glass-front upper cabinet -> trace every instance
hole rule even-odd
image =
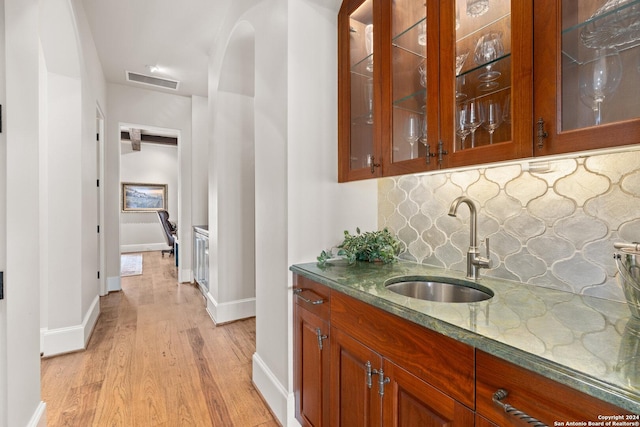
[[[339,68],[338,90],[339,94],[339,182],[381,176],[379,120],[380,121],[381,95],[379,77],[380,64],[378,59],[380,15],[373,10],[379,0],[352,1],[345,0],[340,11],[338,24]]]
[[[448,167],[507,160],[531,155],[532,113],[532,1],[518,0],[450,0],[441,10],[441,89],[443,101],[442,110],[441,136],[448,145],[448,154],[445,158]],[[455,37],[444,37],[451,33]]]
[[[439,167],[433,156],[438,138],[438,32],[432,30],[438,27],[438,2],[425,2],[421,0],[344,0],[340,11],[338,22],[339,70],[339,181],[346,181],[419,172]],[[427,103],[427,93],[431,102]],[[432,9],[436,12],[428,13]]]
[[[546,0],[536,2],[536,13],[535,30],[537,35],[534,55],[536,63],[535,78],[535,116],[536,120],[535,151],[537,155],[560,153],[636,143],[640,142],[640,57],[640,0]]]
[[[438,138],[438,67],[439,61],[438,42],[438,2],[425,2],[421,0],[393,0],[386,3],[383,15],[390,18],[387,26],[391,29],[382,41],[382,52],[390,52],[389,59],[383,69],[383,88],[383,99],[389,99],[390,108],[384,112],[388,114],[381,119],[389,125],[383,126],[383,171],[385,175],[393,175],[430,170],[440,166],[435,158]]]

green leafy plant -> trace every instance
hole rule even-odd
[[[322,251],[317,260],[323,266],[327,260],[337,256],[346,260],[351,264],[356,261],[379,262],[386,263],[395,262],[400,251],[401,245],[400,241],[385,228],[382,230],[361,233],[360,229],[356,227],[356,234],[351,235],[348,231],[344,231],[344,239],[342,243],[337,246],[338,251],[335,255],[332,251]]]

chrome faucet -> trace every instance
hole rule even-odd
[[[479,270],[482,268],[491,268],[491,263],[489,247],[489,240],[487,237],[485,241],[486,251],[486,257],[480,257],[477,242],[477,211],[475,205],[471,199],[462,196],[455,199],[451,205],[448,214],[449,216],[456,217],[456,212],[460,204],[464,203],[468,205],[470,212],[470,245],[467,254],[467,278],[474,279],[474,280],[479,278]]]

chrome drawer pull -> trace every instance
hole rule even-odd
[[[311,304],[316,305],[324,303],[324,299],[318,299],[313,301],[309,299],[302,296],[301,293],[307,290],[308,289],[298,288],[293,290],[294,294],[295,294],[302,300],[307,303]]]
[[[535,418],[530,416],[507,403],[502,401],[502,399],[506,398],[508,394],[507,390],[502,389],[498,389],[493,395],[492,399],[494,403],[503,408],[506,413],[516,417],[536,427],[548,427],[548,425],[541,422]]]

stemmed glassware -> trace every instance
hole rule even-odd
[[[415,143],[420,137],[420,120],[417,114],[410,113],[405,124],[403,133],[406,141],[410,144],[411,148],[410,158],[413,159],[414,157],[414,152],[413,148]]]
[[[481,65],[489,63],[486,67],[486,71],[482,73],[478,76],[478,79],[483,82],[478,88],[483,91],[492,90],[499,86],[495,80],[502,76],[500,72],[492,69],[492,62],[496,60],[504,55],[504,47],[502,41],[502,34],[499,32],[490,32],[483,35],[478,39],[474,54],[474,59],[477,65]]]
[[[366,65],[366,70],[373,73],[373,45],[374,47],[373,40],[373,23],[365,26],[365,46],[368,58]]]
[[[480,104],[480,115],[482,125],[488,132],[490,136],[490,144],[493,144],[493,134],[498,127],[502,124],[503,120],[503,115],[501,109],[500,103],[494,99],[490,99]]]
[[[600,49],[589,49],[589,56],[582,64],[579,71],[579,83],[582,103],[593,109],[594,113],[594,120],[596,125],[601,124],[601,105],[605,100],[605,98],[613,94],[618,87],[622,77],[622,64],[617,48],[602,48]]]
[[[510,124],[512,119],[512,117],[511,110],[512,112],[511,103],[511,95],[509,92],[506,97],[504,103],[503,110],[503,121],[508,124]]]
[[[482,123],[482,119],[480,114],[479,101],[474,99],[466,102],[463,106],[465,112],[464,117],[464,125],[469,131],[471,135],[471,148],[475,147],[475,132]]]
[[[427,158],[429,155],[427,136],[427,123],[426,110],[425,106],[422,106],[422,111],[420,135],[419,141],[427,148]]]
[[[373,79],[369,78],[365,84],[365,95],[366,123],[369,124],[373,124],[373,103],[374,99],[373,88]]]
[[[465,149],[465,141],[470,132],[469,128],[466,125],[466,111],[465,107],[461,103],[456,109],[456,127],[455,132],[456,130],[456,135],[460,137],[461,141],[460,149]]]

